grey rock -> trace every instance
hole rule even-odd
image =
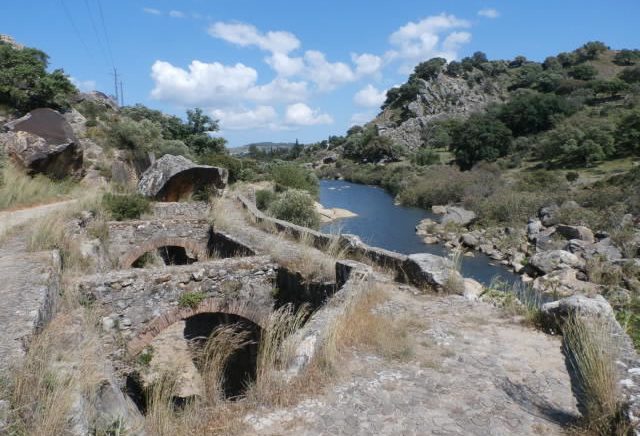
[[[556,226],[556,232],[568,239],[576,239],[591,243],[595,241],[594,235],[592,231],[588,228],[584,226],[577,226],[561,225]]]
[[[555,217],[555,216],[560,209],[558,205],[554,204],[547,206],[543,207],[539,210],[538,215],[543,225],[548,227],[557,223]]]
[[[142,176],[138,186],[138,191],[145,196],[162,201],[177,201],[182,198],[201,189],[212,188],[223,190],[226,186],[229,172],[223,168],[195,164],[182,156],[165,155],[150,166]]]
[[[410,254],[404,263],[403,268],[408,279],[414,286],[421,288],[433,288],[438,291],[441,291],[448,287],[452,280],[458,281],[462,284],[462,278],[455,268],[453,262],[449,259],[431,254],[427,253]]]
[[[605,257],[607,260],[612,261],[622,259],[622,254],[620,250],[612,243],[611,239],[607,237],[594,244],[590,247],[590,251],[591,255],[597,255]]]
[[[453,223],[460,225],[466,226],[473,222],[476,218],[476,214],[472,211],[467,210],[461,207],[455,206],[447,206],[446,213],[443,217],[441,221],[442,224]]]
[[[553,250],[549,251],[537,253],[531,258],[531,265],[544,274],[549,273],[555,270],[559,269],[582,266],[582,262],[575,254],[562,250]]]
[[[529,239],[530,240],[534,240],[540,232],[542,228],[542,224],[540,220],[536,219],[531,219],[528,224],[527,227],[527,235]]]
[[[473,279],[469,278],[464,278],[464,297],[469,300],[473,301],[477,300],[484,291],[484,287],[480,283]]]
[[[596,316],[613,317],[613,309],[604,297],[597,295],[592,298],[581,295],[574,295],[560,300],[547,303],[542,306],[542,310],[544,314],[555,317],[564,318],[570,315],[579,315]]]
[[[71,127],[61,114],[51,109],[42,108],[32,111],[23,117],[6,124],[4,128],[9,131],[0,136],[0,142],[4,147],[7,156],[16,164],[32,174],[39,173],[45,174],[52,178],[59,179],[71,176],[77,176],[81,173],[83,157],[79,144]]]
[[[475,234],[471,233],[466,233],[461,236],[461,241],[464,246],[471,248],[476,248],[479,244],[479,239]]]

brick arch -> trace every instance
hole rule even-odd
[[[204,242],[188,238],[166,237],[160,237],[158,238],[150,239],[130,250],[121,257],[118,263],[120,268],[125,269],[130,268],[133,263],[140,257],[146,253],[167,246],[176,246],[181,247],[193,253],[199,261],[207,256],[208,251],[206,242]]]
[[[261,328],[264,328],[272,309],[249,302],[230,301],[218,298],[209,298],[204,300],[196,308],[186,308],[180,307],[174,308],[155,318],[140,332],[132,339],[128,343],[127,348],[130,354],[134,356],[141,352],[145,347],[151,343],[154,338],[164,330],[175,323],[186,319],[196,315],[207,313],[222,313],[240,316],[257,325]]]

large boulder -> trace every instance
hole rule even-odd
[[[585,294],[595,294],[600,290],[600,286],[594,283],[581,280],[578,277],[580,273],[577,269],[570,268],[557,270],[535,279],[532,286],[535,291],[541,294],[551,295],[556,297],[567,297],[578,293]]]
[[[558,225],[555,231],[567,239],[575,239],[591,243],[595,242],[595,238],[593,233],[588,227],[583,226]]]
[[[582,316],[594,316],[615,319],[612,308],[605,298],[600,295],[591,298],[580,294],[543,304],[542,309],[543,314],[558,319],[563,319],[569,316],[581,315]]]
[[[409,282],[419,288],[431,288],[437,291],[451,291],[459,293],[464,293],[464,283],[462,277],[451,260],[443,257],[427,253],[410,254],[403,265],[403,270]]]
[[[182,156],[176,156],[167,154],[154,162],[143,174],[138,185],[138,190],[141,194],[159,201],[177,201],[199,191],[210,189],[222,190],[226,187],[228,178],[228,170],[221,168],[196,164]]]
[[[5,124],[6,133],[2,134],[0,141],[4,146],[6,154],[14,163],[28,171],[30,174],[43,173],[54,179],[60,179],[70,176],[79,176],[82,170],[83,156],[81,148],[71,126],[61,114],[51,109],[42,108],[33,111],[21,118]]]
[[[476,214],[472,211],[467,210],[461,207],[453,206],[447,206],[446,213],[443,217],[441,221],[442,224],[452,223],[464,226],[471,224],[476,218]]]
[[[537,253],[531,258],[530,264],[543,274],[547,274],[555,270],[569,268],[581,267],[583,262],[574,254],[563,250],[553,250]]]

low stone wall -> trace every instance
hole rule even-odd
[[[274,303],[272,292],[276,276],[277,265],[267,256],[232,258],[189,265],[146,269],[136,269],[117,271],[80,278],[76,284],[83,300],[96,306],[103,315],[103,327],[107,330],[116,330],[128,341],[133,341],[129,347],[133,351],[138,351],[162,329],[166,327],[167,320],[176,319],[205,311],[229,309],[233,307],[245,307],[249,313],[270,312]],[[184,307],[180,305],[180,297],[186,293],[197,293],[203,300],[194,307]],[[259,320],[251,319],[258,324]]]
[[[204,219],[210,214],[210,204],[203,202],[191,201],[193,202],[157,202],[153,203],[153,216],[157,219]]]
[[[185,248],[193,257],[201,259],[206,258],[208,251],[208,245],[211,227],[205,219],[156,219],[152,220],[141,220],[121,222],[108,222],[109,234],[107,244],[110,255],[118,268],[129,268],[142,254],[164,246],[179,246]]]
[[[367,259],[382,267],[394,269],[400,276],[404,276],[403,265],[407,258],[405,255],[380,248],[370,246],[361,241],[357,236],[349,234],[345,234],[337,236],[323,233],[315,230],[300,226],[268,216],[258,209],[253,202],[242,195],[238,195],[237,198],[240,203],[251,215],[256,222],[267,222],[274,226],[278,231],[287,233],[294,237],[298,238],[303,235],[311,240],[314,246],[319,249],[323,249],[333,243],[337,237],[341,248],[345,249],[352,256]]]

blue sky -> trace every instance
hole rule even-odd
[[[221,122],[222,133],[231,147],[257,141],[317,141],[333,134],[343,134],[350,125],[370,120],[377,112],[387,88],[404,82],[413,65],[434,56],[460,58],[481,49],[492,59],[510,59],[519,54],[538,61],[558,52],[571,50],[590,40],[602,40],[614,48],[640,48],[640,35],[637,20],[640,15],[639,0],[592,1],[588,0],[499,1],[465,0],[434,1],[402,0],[314,1],[254,0],[43,0],[16,1],[2,0],[0,4],[0,33],[9,34],[23,44],[42,49],[50,55],[52,68],[63,68],[82,89],[96,89],[113,94],[112,65],[123,75],[125,104],[139,103],[182,116],[187,108],[200,106]]]

